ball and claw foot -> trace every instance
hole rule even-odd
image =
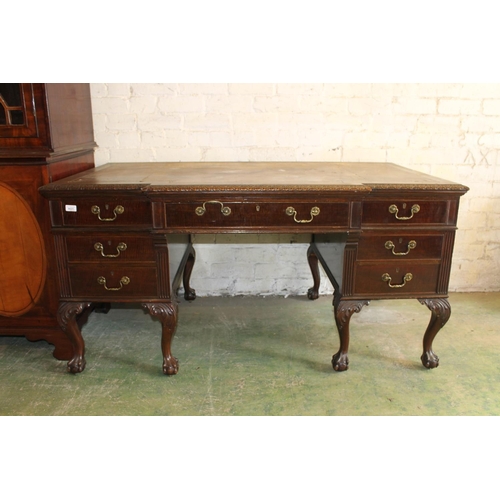
[[[83,356],[75,356],[68,362],[67,367],[67,371],[74,374],[83,372],[85,368],[86,364],[86,362]]]
[[[184,299],[187,301],[194,301],[196,298],[196,292],[195,290],[191,288],[187,288],[184,292]]]
[[[422,354],[421,359],[423,366],[430,369],[435,368],[439,366],[439,357],[432,351],[427,351]]]
[[[332,357],[332,365],[334,370],[339,372],[348,370],[349,360],[347,354],[342,354],[339,352]]]
[[[319,295],[318,290],[314,288],[309,288],[307,294],[308,299],[310,300],[314,300],[318,299]]]
[[[175,357],[171,356],[167,356],[169,357],[164,358],[163,365],[163,373],[166,375],[174,375],[178,373],[179,366],[178,361]]]

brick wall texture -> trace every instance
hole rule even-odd
[[[96,143],[96,165],[113,162],[156,161],[378,161],[391,162],[467,185],[471,190],[462,198],[449,291],[498,291],[500,285],[500,84],[320,84],[236,84],[215,83],[197,84],[91,83],[92,102]],[[306,258],[308,237],[304,235],[201,235],[195,237],[197,260],[192,277],[192,285],[199,295],[267,294],[294,295],[305,294],[312,282]],[[331,293],[331,287],[324,276],[321,293]]]

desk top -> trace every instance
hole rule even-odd
[[[449,191],[465,193],[468,188],[460,184],[438,178],[390,163],[371,163],[295,162],[146,162],[142,163],[110,163],[81,173],[44,186],[41,191],[119,190],[120,189],[154,192],[176,192],[219,191],[243,192],[302,191],[335,191],[368,192],[376,190],[400,190]]]

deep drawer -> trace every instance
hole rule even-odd
[[[394,262],[386,262],[374,264],[372,263],[356,262],[355,271],[354,295],[365,295],[374,297],[378,295],[388,296],[386,295],[403,296],[409,295],[414,296],[436,293],[438,276],[440,266],[439,262],[433,263],[424,263],[416,261],[405,261],[404,263],[398,264]]]
[[[218,229],[271,228],[298,229],[305,230],[313,228],[350,228],[349,202],[329,203],[303,202],[285,202],[279,203],[257,202],[227,203],[216,201],[192,202],[191,203],[165,204],[167,228],[206,229]]]
[[[424,224],[447,224],[449,211],[447,201],[420,201],[408,200],[387,200],[367,201],[363,202],[362,215],[362,225],[383,224],[413,224],[417,225]]]
[[[132,234],[126,234],[115,235],[94,233],[93,235],[77,236],[66,236],[66,242],[69,262],[87,262],[126,261],[155,262],[155,255],[151,237],[143,237]]]
[[[362,235],[359,240],[357,256],[357,260],[401,260],[406,258],[415,259],[440,259],[442,254],[443,238],[443,234],[436,234],[432,235],[415,232],[403,233],[386,233],[378,235]]]
[[[118,300],[126,298],[156,298],[157,294],[157,269],[153,266],[108,266],[70,265],[69,268],[72,296],[77,297],[97,299]]]
[[[152,226],[152,216],[151,203],[147,201],[140,201],[116,198],[98,198],[94,199],[77,200],[73,203],[62,203],[62,217],[64,226],[116,227],[130,226],[143,227],[148,227]]]

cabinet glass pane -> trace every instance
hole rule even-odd
[[[24,109],[21,88],[21,84],[17,83],[0,83],[0,125],[5,125],[9,126],[16,125],[23,125],[25,122]]]

